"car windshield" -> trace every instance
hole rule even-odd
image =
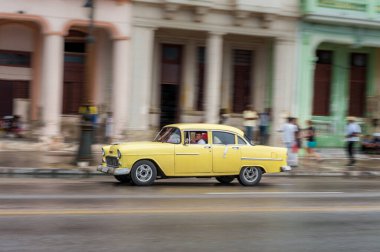
[[[155,138],[154,141],[155,142],[169,143],[173,143],[177,144],[181,142],[180,131],[178,128],[166,127],[162,129]]]

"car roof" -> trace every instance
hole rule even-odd
[[[176,124],[172,124],[164,126],[166,127],[174,127],[178,128],[182,130],[216,130],[227,131],[235,133],[241,136],[245,136],[244,135],[243,131],[237,128],[231,126],[216,124],[196,123],[180,123]]]

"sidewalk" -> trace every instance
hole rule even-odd
[[[93,160],[91,165],[87,167],[78,167],[75,161],[77,145],[73,144],[64,144],[60,143],[55,146],[53,145],[48,148],[44,143],[9,139],[0,139],[0,176],[26,175],[31,176],[85,176],[83,177],[103,175],[96,171],[96,166],[101,159],[101,148],[102,144],[96,144],[92,146],[93,152]],[[347,160],[344,149],[319,149],[318,151],[321,156],[321,160],[310,159],[299,156],[299,166],[287,173],[272,174],[269,176],[353,176],[380,177],[380,155],[374,155],[357,154],[357,164],[353,167],[346,167]]]
[[[69,143],[53,143],[48,145],[44,143],[35,141],[26,141],[22,139],[0,139],[0,176],[15,176],[20,175],[40,177],[71,176],[77,177],[80,176],[84,177],[102,175],[102,174],[96,171],[96,166],[101,159],[101,146],[104,144],[96,144],[92,145],[93,155],[93,159],[89,167],[78,167],[76,163],[77,144]]]

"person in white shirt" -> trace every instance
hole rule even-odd
[[[294,123],[294,118],[290,117],[289,117],[287,121],[282,127],[280,131],[283,133],[283,142],[288,151],[288,159],[287,161],[289,166],[298,166],[298,159],[297,154],[292,151],[293,146],[296,145],[296,134],[298,130],[296,125]]]
[[[206,142],[202,137],[202,132],[196,132],[195,136],[195,140],[194,143],[199,144],[206,144]]]
[[[245,134],[247,138],[251,141],[254,141],[254,133],[258,116],[257,112],[255,111],[251,105],[249,105],[245,108],[247,109],[243,111],[244,124],[243,124],[245,128]]]
[[[346,133],[346,140],[347,142],[346,149],[349,159],[350,159],[348,164],[346,165],[350,166],[354,165],[356,161],[354,154],[355,154],[354,151],[355,143],[360,141],[360,137],[359,136],[361,132],[361,129],[358,123],[355,122],[357,118],[350,116],[347,118]]]
[[[259,122],[260,140],[260,144],[265,145],[268,143],[268,136],[269,138],[268,130],[270,122],[270,109],[266,107],[265,111],[259,114]]]

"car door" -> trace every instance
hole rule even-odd
[[[233,133],[221,131],[212,131],[212,147],[213,173],[227,173],[236,172],[240,170],[241,166],[241,148],[239,144],[237,144],[237,136]]]
[[[191,131],[185,131],[183,139],[185,139],[184,143],[175,146],[175,175],[200,175],[212,172],[212,152],[211,145],[206,142],[206,144],[201,144],[191,143],[189,135]],[[207,132],[208,131],[202,131]]]

